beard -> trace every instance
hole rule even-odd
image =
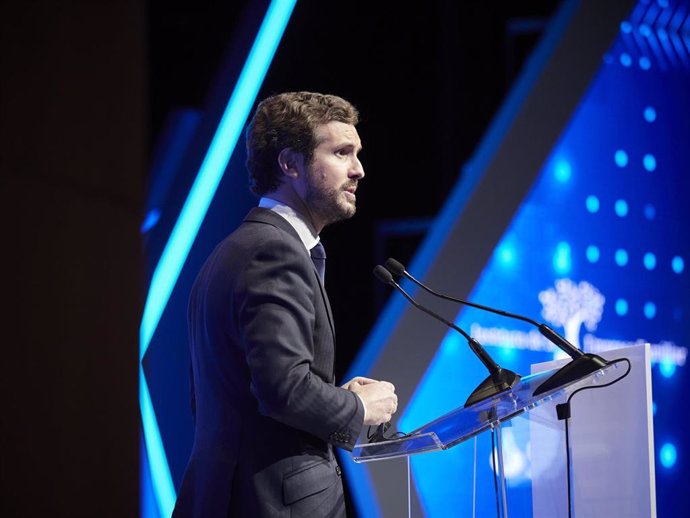
[[[350,218],[355,214],[356,210],[355,202],[350,200],[345,190],[354,184],[351,182],[346,183],[339,187],[326,188],[315,186],[313,180],[313,175],[307,187],[306,198],[306,202],[311,212],[327,225]]]

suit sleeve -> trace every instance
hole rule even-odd
[[[315,353],[314,338],[314,327],[316,315],[315,300],[322,296],[315,289],[313,266],[307,253],[290,240],[280,236],[277,230],[275,235],[257,247],[240,277],[235,293],[236,325],[240,332],[251,377],[252,391],[259,403],[260,413],[351,451],[361,430],[364,417],[363,404],[356,394],[333,385],[315,374],[311,368]]]

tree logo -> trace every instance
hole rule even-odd
[[[602,317],[605,298],[594,286],[587,282],[583,281],[578,284],[569,279],[565,278],[555,281],[555,289],[550,288],[539,293],[538,297],[543,306],[542,315],[548,322],[555,326],[562,326],[565,331],[565,337],[572,344],[580,350],[580,330],[583,323],[590,332],[595,330]]]

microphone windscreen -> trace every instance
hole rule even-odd
[[[403,275],[405,271],[405,267],[401,263],[396,260],[392,258],[388,258],[385,263],[386,269],[390,271],[394,275],[399,277]]]
[[[374,268],[373,272],[376,278],[382,282],[388,284],[390,284],[393,280],[391,273],[387,269],[380,265],[378,265]]]

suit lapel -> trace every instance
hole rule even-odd
[[[272,225],[282,230],[295,239],[304,250],[311,263],[311,258],[309,255],[309,251],[305,249],[299,236],[293,227],[280,215],[269,209],[259,207],[255,207],[249,212],[244,221],[253,221]],[[336,339],[334,321],[330,304],[324,287],[321,281],[316,267],[312,264],[312,268],[323,300],[332,334],[333,338],[334,348]]]
[[[314,272],[317,278],[318,283],[321,294],[325,305],[330,327],[333,335],[334,348],[335,347],[336,337],[335,332],[334,321],[331,308],[328,297],[319,275],[314,266]]]

